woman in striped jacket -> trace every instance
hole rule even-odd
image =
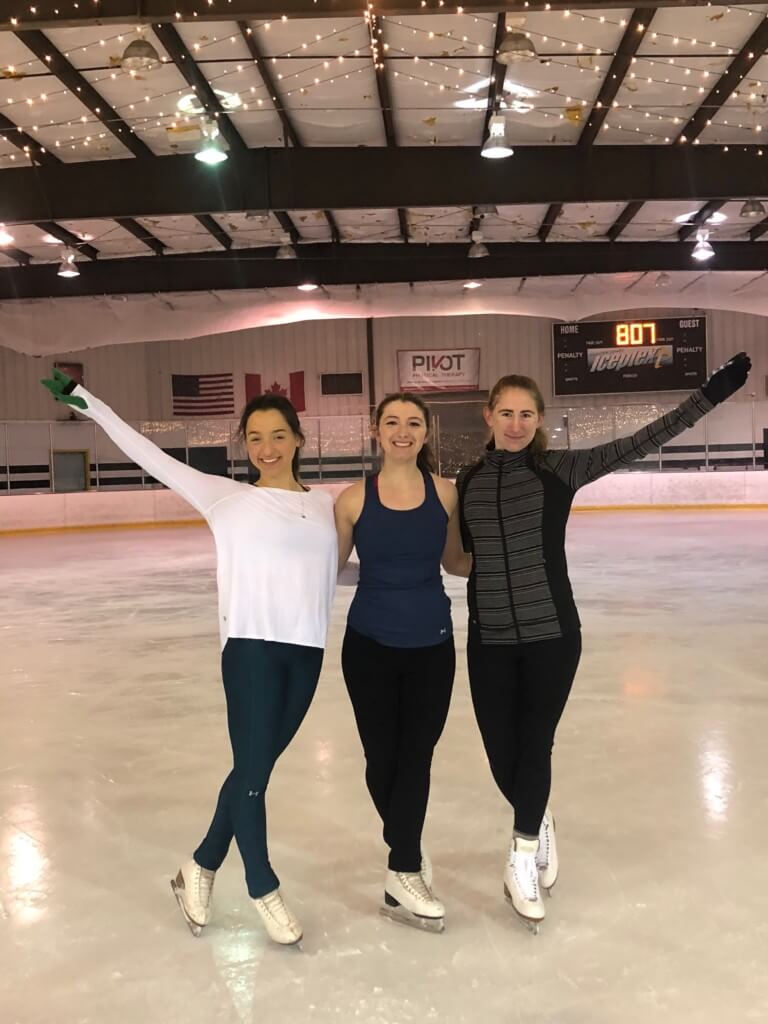
[[[628,437],[589,449],[548,451],[543,426],[544,402],[539,388],[531,378],[514,375],[501,378],[491,391],[484,416],[494,435],[483,459],[459,474],[460,518],[465,549],[474,555],[468,586],[469,623],[468,666],[474,709],[495,781],[515,812],[514,830],[504,877],[505,894],[517,913],[535,929],[545,914],[539,888],[550,889],[556,880],[558,868],[553,819],[547,807],[551,781],[551,753],[555,731],[569,695],[581,653],[580,623],[567,573],[564,535],[573,497],[579,488],[652,452],[679,435],[745,383],[751,364],[745,352],[733,357],[675,409]]]

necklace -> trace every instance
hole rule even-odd
[[[300,493],[299,510],[298,514],[300,518],[305,519],[307,518],[305,503],[305,497],[307,492],[303,486],[299,485],[298,493]],[[293,488],[276,488],[272,487],[266,488],[264,489],[277,490],[287,490],[293,493],[297,493],[297,491]],[[253,486],[259,487],[264,486],[257,483]]]

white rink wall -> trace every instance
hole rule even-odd
[[[0,500],[0,532],[76,528],[140,524],[149,526],[167,523],[200,522],[199,513],[170,490],[148,490],[141,491],[89,492],[64,494],[11,495]],[[768,506],[768,473],[731,471],[726,473],[630,473],[614,474],[584,488],[575,496],[574,509],[673,507],[689,508],[719,506]],[[348,484],[344,483],[318,485],[335,495]]]

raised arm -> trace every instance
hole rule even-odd
[[[176,492],[205,516],[214,504],[236,491],[239,485],[230,479],[201,472],[181,462],[164,452],[146,437],[135,430],[117,416],[112,409],[58,370],[54,370],[53,378],[41,381],[57,400],[74,407],[98,424],[119,448],[130,458],[159,481]]]
[[[715,371],[701,388],[693,393],[675,409],[642,428],[633,435],[587,449],[566,451],[546,452],[546,465],[574,491],[583,486],[648,455],[691,427],[715,406],[728,398],[745,383],[751,366],[751,361],[746,353],[739,353]]]
[[[354,545],[353,531],[355,524],[361,513],[364,499],[364,482],[355,482],[339,494],[335,504],[334,510],[338,539],[339,565],[339,573],[347,563]]]

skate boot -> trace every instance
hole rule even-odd
[[[545,909],[539,890],[538,870],[536,864],[537,839],[527,839],[518,836],[513,838],[504,875],[504,892],[507,900],[521,919],[534,934],[538,933],[539,922],[545,917]]]
[[[252,901],[270,938],[276,943],[286,945],[294,945],[302,939],[303,933],[300,923],[284,902],[279,888],[260,898],[253,898]]]
[[[433,879],[433,869],[431,860],[426,851],[422,847],[421,852],[421,857],[420,872],[427,888],[431,890]]]
[[[185,863],[179,870],[176,877],[170,883],[181,911],[193,935],[199,937],[203,929],[210,921],[212,910],[212,893],[216,872],[201,867],[192,859]]]
[[[384,897],[385,901],[379,912],[392,920],[432,932],[442,932],[444,928],[444,907],[425,882],[422,872],[408,873],[389,871],[386,876]]]
[[[556,844],[555,821],[548,807],[542,821],[539,833],[539,845],[536,855],[536,865],[538,870],[540,886],[549,896],[558,876],[559,864]]]

